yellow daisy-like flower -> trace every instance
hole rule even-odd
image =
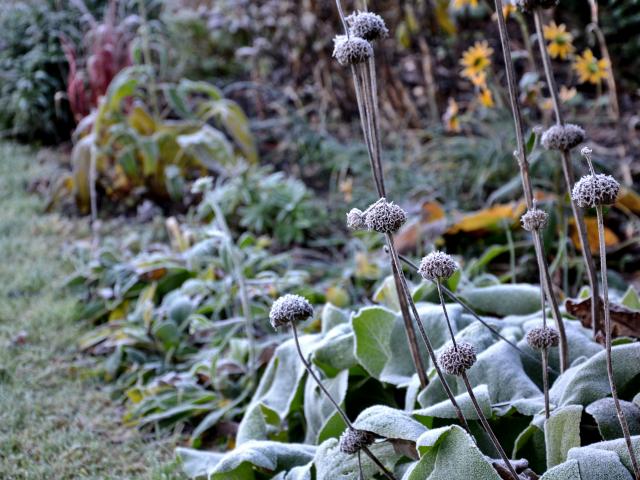
[[[491,64],[491,56],[493,53],[493,49],[489,47],[487,41],[480,42],[476,42],[473,46],[468,48],[463,54],[460,64],[465,67],[461,74],[465,77],[473,81],[474,78],[485,72]]]
[[[503,5],[503,15],[506,21],[509,17],[509,16],[517,12],[517,8],[515,4],[508,2]]]
[[[487,75],[485,71],[474,74],[469,77],[469,79],[473,85],[480,88],[485,88],[486,86]]]
[[[492,94],[491,90],[487,88],[482,88],[478,96],[478,101],[479,99],[480,104],[487,108],[493,108],[495,105]]]
[[[479,7],[478,6],[478,0],[453,0],[453,5],[454,9],[459,10],[463,9],[464,7],[468,5],[473,8]]]
[[[581,55],[577,56],[573,64],[573,68],[578,74],[580,83],[588,82],[594,84],[600,83],[608,74],[608,62],[604,59],[598,59],[595,57],[590,49],[586,49]]]
[[[563,24],[557,25],[553,21],[549,24],[544,26],[543,29],[544,38],[549,41],[547,49],[552,58],[556,58],[565,59],[574,51],[574,47],[572,43],[573,37],[570,33],[566,31],[566,26]]]
[[[448,103],[448,107],[446,111],[443,116],[443,120],[445,125],[445,130],[448,132],[455,132],[457,133],[461,131],[459,115],[459,107],[457,103],[453,98],[449,98]]]

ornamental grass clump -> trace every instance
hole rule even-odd
[[[612,205],[616,201],[620,186],[614,178],[608,175],[596,174],[591,157],[592,151],[586,146],[581,152],[588,164],[590,175],[581,178],[573,188],[572,195],[574,202],[582,208],[595,208],[597,216],[597,222],[599,242],[600,264],[600,270],[603,294],[606,361],[607,373],[616,412],[627,446],[636,480],[640,480],[640,469],[633,446],[627,420],[621,407],[614,378],[612,359],[612,330],[608,287],[606,249],[603,206]]]
[[[297,323],[311,318],[314,312],[313,307],[307,299],[301,296],[292,294],[286,294],[275,301],[272,305],[269,315],[270,322],[274,329],[290,325],[292,329],[294,340],[298,354],[306,370],[324,394],[333,405],[341,416],[347,426],[347,430],[342,436],[340,442],[340,449],[343,453],[352,454],[363,452],[374,462],[388,480],[396,480],[393,475],[368,448],[376,438],[371,433],[356,429],[345,412],[325,387],[302,352],[298,336]]]
[[[435,281],[438,289],[440,302],[450,335],[452,344],[444,349],[438,360],[440,367],[448,374],[462,378],[473,405],[485,431],[489,436],[495,448],[514,480],[518,480],[519,476],[491,428],[478,403],[466,373],[475,363],[477,359],[475,347],[471,344],[466,342],[457,343],[442,294],[441,281],[449,279],[458,268],[456,263],[450,255],[436,250],[424,257],[421,262],[418,271],[423,278],[427,280]]]

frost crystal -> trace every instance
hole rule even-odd
[[[476,361],[476,352],[474,346],[465,342],[457,343],[457,350],[454,345],[452,345],[446,348],[440,356],[439,361],[441,367],[447,374],[459,376],[461,375],[474,365]]]
[[[369,42],[362,38],[352,36],[348,37],[342,35],[334,38],[334,46],[333,57],[337,59],[338,63],[344,66],[354,65],[362,63],[366,61],[373,56],[373,48]]]
[[[611,205],[615,203],[619,193],[620,187],[619,183],[610,175],[599,174],[584,176],[573,186],[572,197],[579,207],[586,208],[591,208],[604,205]]]
[[[445,280],[451,277],[457,269],[457,265],[451,256],[443,252],[435,251],[422,258],[418,271],[419,273],[425,280]]]
[[[313,308],[306,298],[301,296],[292,294],[288,294],[278,298],[273,304],[269,316],[271,325],[275,328],[291,323],[305,320],[313,315]]]

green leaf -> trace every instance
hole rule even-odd
[[[305,385],[304,400],[304,414],[307,426],[307,429],[305,442],[316,444],[319,440],[320,434],[326,426],[329,421],[337,414],[335,407],[312,378],[308,377]],[[333,378],[326,378],[322,380],[324,386],[331,394],[338,404],[342,404],[346,396],[348,384],[349,374],[348,370],[344,370]],[[341,433],[346,426],[343,419],[340,416],[340,421],[337,426],[337,434]]]
[[[546,420],[544,427],[546,446],[547,467],[551,468],[565,461],[567,457],[568,452],[571,448],[580,446],[580,424],[583,407],[576,405],[570,405],[552,411],[550,418]]]
[[[419,418],[428,418],[457,419],[457,414],[449,399],[440,402],[419,410],[414,410],[413,415]],[[466,391],[454,397],[466,419],[471,420],[479,419],[477,412],[470,398],[469,394]],[[489,395],[487,385],[480,385],[473,388],[474,393],[484,415],[488,418],[492,417],[491,401]]]
[[[621,300],[621,304],[633,310],[640,310],[640,296],[634,287],[630,285]]]
[[[352,326],[355,336],[355,354],[358,361],[369,374],[379,380],[397,385],[407,383],[414,372],[414,367],[409,350],[402,320],[393,312],[383,307],[364,307],[352,319]]]
[[[340,370],[347,370],[357,365],[357,361],[354,354],[354,339],[355,337],[350,324],[340,324],[325,334],[323,338],[318,344],[313,353],[312,360],[317,365],[329,376],[335,376]]]
[[[531,314],[540,310],[540,288],[526,284],[510,284],[508,285],[498,285],[479,288],[466,288],[461,291],[460,295],[476,312],[480,313],[495,314],[499,316]]]
[[[316,468],[316,480],[349,480],[359,478],[357,455],[348,455],[340,451],[337,439],[332,438],[322,443],[317,449],[314,461]],[[400,456],[394,452],[393,446],[388,442],[372,444],[369,448],[387,468],[392,470],[394,465],[399,460]],[[368,479],[379,473],[379,468],[365,455],[361,455],[364,477]]]
[[[417,440],[416,445],[421,458],[404,476],[402,480],[443,480],[466,479],[501,480],[491,464],[478,448],[473,438],[460,427],[454,425],[427,431]]]
[[[568,369],[556,380],[550,390],[550,396],[551,402],[557,405],[568,405],[572,404],[587,405],[599,399],[610,395],[610,388],[606,368],[606,354],[604,350],[582,363]],[[614,370],[614,379],[618,389],[622,391],[632,379],[640,373],[640,342],[612,347],[612,359]]]
[[[426,427],[409,416],[406,412],[381,405],[375,405],[364,410],[359,415],[354,423],[355,428],[375,433],[385,438],[408,440],[414,442],[427,430]]]
[[[610,440],[622,437],[623,433],[617,416],[613,398],[607,397],[596,401],[591,404],[585,409],[595,420],[601,435],[604,440]],[[634,403],[620,400],[620,404],[628,424],[631,435],[640,435],[640,407]]]
[[[303,466],[311,461],[315,453],[316,447],[302,444],[286,444],[277,442],[261,441],[251,441],[243,444],[220,458],[215,454],[204,455],[200,452],[188,449],[178,448],[177,453],[189,470],[185,467],[185,473],[192,478],[204,477],[213,480],[247,480],[255,478],[253,471],[254,467],[266,470],[275,473],[288,470],[298,466]],[[217,463],[213,464],[217,458]]]

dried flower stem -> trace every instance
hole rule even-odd
[[[619,400],[613,374],[612,357],[612,340],[611,323],[609,307],[608,284],[607,276],[606,249],[604,230],[603,210],[600,204],[596,208],[598,226],[600,257],[601,278],[603,291],[604,305],[605,339],[607,372],[608,376],[617,416],[621,426],[630,457],[636,480],[640,480],[640,470],[636,456],[633,448],[628,424]],[[593,171],[592,164],[590,166]]]
[[[513,476],[513,480],[519,480],[519,477],[512,464],[491,428],[478,403],[468,378],[465,371],[461,375],[471,400],[478,416],[486,432],[489,436],[494,446],[508,469],[510,474]]]
[[[600,312],[600,301],[599,286],[586,228],[582,211],[577,206],[571,195],[571,191],[574,180],[573,168],[569,151],[562,151],[561,158],[566,190],[568,192],[580,242],[583,259],[586,267],[588,280],[591,292],[591,307],[592,327],[594,338],[598,331]],[[551,64],[551,60],[543,40],[542,11],[537,7],[533,12],[540,53],[543,62],[545,74],[552,102],[557,124],[564,125],[564,121],[560,105],[557,85]],[[562,332],[561,334],[561,349],[562,347]]]
[[[503,13],[502,0],[495,0],[495,4],[501,42],[504,58],[510,101],[516,131],[517,155],[525,199],[528,209],[532,209],[534,205],[534,199],[524,138],[523,122],[519,104],[516,78],[510,48],[510,42]],[[556,323],[560,338],[560,371],[563,372],[568,366],[568,344],[563,321],[554,292],[545,255],[540,231],[533,231],[532,235],[535,253],[540,271],[542,295],[546,295],[552,310],[552,314]]]
[[[345,412],[332,396],[312,369],[310,364],[305,357],[301,349],[296,324],[295,322],[291,322],[292,329],[295,343],[298,354],[305,368],[309,374],[314,380],[324,394],[334,406],[341,416],[348,428],[354,430],[355,428]],[[390,480],[396,480],[394,476],[370,450],[367,446],[362,446],[361,448],[365,453],[378,467],[384,475],[384,476]]]
[[[407,283],[403,273],[401,273],[400,277],[402,289],[402,293],[398,292],[399,296],[403,296],[410,299],[409,303],[419,331],[422,339],[427,349],[430,358],[443,387],[453,407],[460,422],[465,430],[469,431],[468,424],[442,371],[436,357],[435,352],[426,332],[418,311],[409,291]],[[395,270],[402,272],[398,254],[392,236],[388,233],[387,238],[388,247],[391,259]]]

